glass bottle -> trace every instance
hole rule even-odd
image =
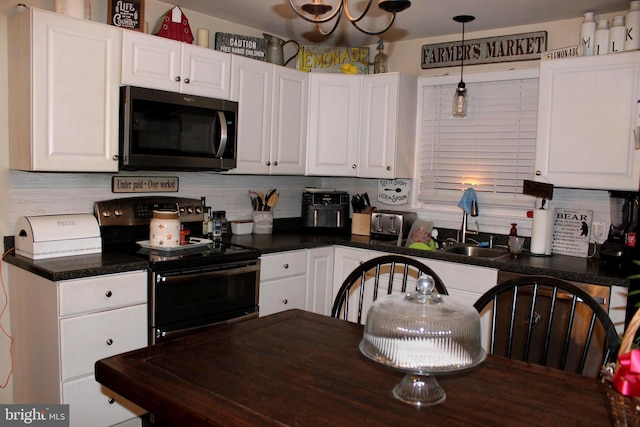
[[[374,59],[374,74],[384,73],[388,72],[388,59],[387,55],[383,52],[384,46],[382,37],[380,37],[378,41],[378,47],[377,45],[378,52]]]
[[[595,12],[587,12],[584,16],[584,20],[581,25],[580,42],[583,47],[583,52],[584,56],[589,56],[593,55],[594,51],[594,40],[596,28],[595,16]]]
[[[222,225],[221,216],[219,211],[217,211],[213,213],[213,230],[212,234],[214,239],[219,239],[222,235]]]
[[[228,227],[228,221],[226,217],[226,211],[222,210],[224,211],[220,211],[221,228],[222,234],[223,235],[229,234],[230,231]]]

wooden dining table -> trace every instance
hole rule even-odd
[[[269,316],[233,324],[216,325],[194,334],[98,361],[95,371],[97,381],[152,413],[154,418],[175,426],[428,426],[611,426],[605,384],[596,379],[495,356],[490,356],[477,367],[454,374],[438,374],[436,378],[446,393],[446,401],[432,406],[409,405],[395,398],[391,389],[404,378],[404,373],[369,360],[360,353],[358,346],[363,334],[363,326],[300,310],[290,310]]]

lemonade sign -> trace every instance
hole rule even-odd
[[[352,74],[369,74],[369,48],[355,47],[339,47],[312,45],[300,45],[298,56],[298,69],[302,71],[313,72],[337,73]]]

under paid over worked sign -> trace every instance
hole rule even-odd
[[[160,192],[178,192],[179,188],[179,177],[154,177],[132,176],[128,177],[120,176],[114,176],[112,179],[112,193],[137,193]]]
[[[538,60],[547,47],[547,31],[535,32],[477,39],[465,41],[463,46],[458,42],[452,42],[426,45],[422,46],[421,59],[422,69],[458,66],[464,59],[464,65],[468,65],[529,60]]]

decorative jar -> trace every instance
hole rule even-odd
[[[178,210],[153,210],[153,217],[150,223],[149,245],[153,247],[165,248],[180,247],[181,223],[178,217]]]

